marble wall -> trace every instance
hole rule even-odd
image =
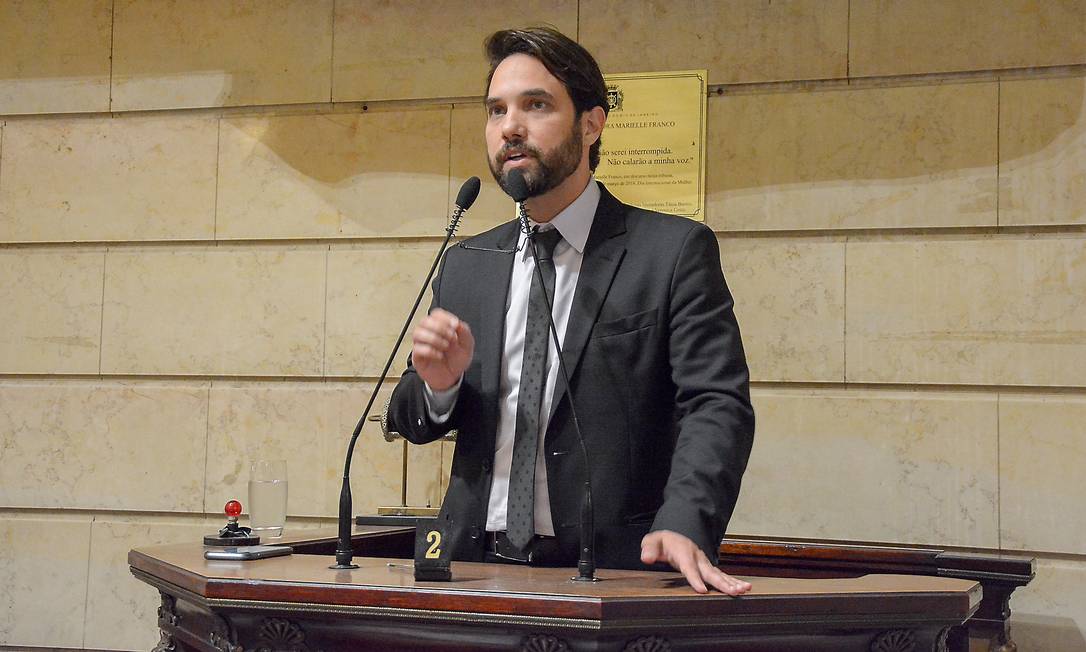
[[[482,140],[483,36],[504,25],[546,22],[582,39],[609,72],[705,68],[709,73],[707,223],[717,232],[751,366],[760,429],[731,533],[1021,552],[1039,558],[1037,580],[1011,602],[1020,649],[1086,650],[1086,523],[1080,519],[1086,446],[1086,0],[927,0],[541,1],[524,1],[497,18],[462,0],[114,0],[8,0],[0,4],[0,470],[0,619],[0,646],[147,650],[155,641],[154,592],[128,574],[124,555],[135,546],[195,539],[216,527],[224,500],[245,497],[248,461],[261,454],[290,459],[290,520],[297,528],[329,525],[335,514],[344,445],[433,254],[456,189],[471,174],[484,178],[483,192],[460,232],[477,233],[508,218],[512,206],[486,174]],[[399,500],[400,451],[368,424],[353,473],[356,512]],[[435,444],[410,449],[410,501],[437,505],[447,484],[452,444]]]

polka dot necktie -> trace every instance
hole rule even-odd
[[[514,446],[510,474],[507,515],[507,537],[510,543],[523,551],[534,535],[534,495],[536,462],[540,429],[542,398],[546,380],[550,322],[547,306],[554,293],[555,269],[552,258],[554,249],[562,237],[556,229],[535,232],[540,270],[546,288],[540,286],[539,275],[533,273],[530,291],[516,417]]]

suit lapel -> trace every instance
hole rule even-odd
[[[570,378],[574,376],[593,327],[625,252],[625,229],[626,207],[611,195],[601,184],[601,196],[586,245],[563,344],[563,358]],[[567,389],[560,372],[556,381],[549,417],[553,416]]]
[[[507,254],[488,252],[470,252],[473,257],[472,264],[478,279],[495,279],[494,283],[482,282],[477,283],[474,297],[477,301],[479,330],[474,334],[477,347],[476,356],[480,361],[481,391],[484,396],[498,396],[500,388],[507,300],[513,264],[516,254]],[[489,241],[476,240],[470,243],[476,246],[509,250],[516,247],[520,226],[514,221],[501,227]],[[484,420],[486,435],[492,438],[497,434],[498,406],[496,402],[483,402],[484,408],[487,412]]]

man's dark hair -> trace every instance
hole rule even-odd
[[[523,29],[504,30],[496,32],[485,40],[485,52],[491,67],[486,81],[488,91],[496,67],[507,57],[514,54],[526,54],[539,60],[549,72],[562,82],[570,96],[576,111],[575,120],[585,112],[599,105],[606,114],[609,110],[606,86],[598,64],[589,52],[575,41],[548,25]],[[589,153],[589,167],[593,172],[599,164],[601,137],[591,147]]]

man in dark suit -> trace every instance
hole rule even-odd
[[[697,592],[709,585],[734,596],[749,590],[750,584],[729,576],[715,567],[716,549],[734,507],[753,439],[754,418],[749,399],[748,372],[714,234],[702,223],[625,206],[592,178],[607,112],[606,86],[590,53],[555,30],[541,29],[499,31],[486,41],[491,68],[486,97],[488,161],[498,183],[510,192],[511,175],[522,175],[529,193],[524,205],[538,231],[539,271],[515,220],[449,249],[434,285],[432,310],[414,331],[411,361],[389,403],[389,426],[417,444],[433,441],[454,427],[459,430],[450,484],[441,512],[454,559],[575,565],[585,468],[571,412],[576,409],[586,447],[595,507],[597,559],[602,567],[634,568],[664,562],[681,571]],[[571,384],[562,382],[544,311],[551,308]]]

